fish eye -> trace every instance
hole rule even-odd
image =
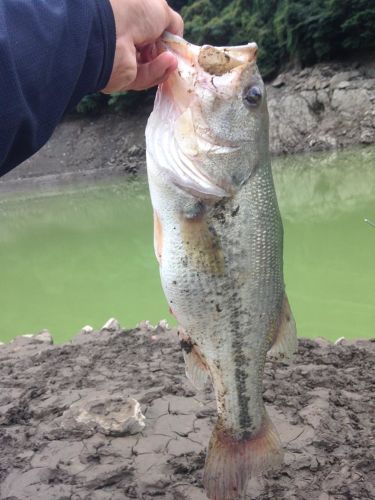
[[[260,104],[262,97],[262,92],[259,86],[255,85],[250,87],[245,91],[244,95],[244,99],[248,107],[252,107],[252,108],[256,107]]]

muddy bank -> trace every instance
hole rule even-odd
[[[145,324],[131,331],[122,331],[114,325],[112,330],[81,333],[66,345],[51,345],[48,333],[35,338],[20,337],[11,343],[0,347],[0,499],[5,500],[39,499],[112,500],[162,498],[170,500],[201,500],[205,498],[201,483],[206,448],[216,414],[210,386],[202,392],[195,391],[185,377],[182,359],[175,330],[168,330],[162,325],[154,329]],[[285,463],[282,468],[250,482],[246,499],[327,500],[366,499],[375,498],[373,376],[375,343],[370,341],[342,342],[337,345],[300,339],[296,362],[290,366],[273,362],[267,363],[264,396],[270,415],[278,427],[285,449]],[[135,416],[129,419],[126,413],[131,408]],[[133,400],[140,402],[138,410]]]
[[[281,74],[267,86],[270,115],[270,141],[272,154],[286,154],[340,148],[360,144],[370,144],[375,142],[375,60],[371,59],[358,63],[347,63],[323,64],[300,71],[292,71]],[[149,104],[135,112],[129,112],[123,115],[106,115],[95,118],[68,117],[58,128],[50,141],[39,153],[0,180],[0,192],[37,185],[38,189],[52,185],[87,179],[94,180],[112,175],[135,173],[145,170],[145,149],[144,130],[151,108]]]

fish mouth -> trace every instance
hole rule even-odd
[[[181,60],[190,65],[197,70],[201,69],[206,73],[212,76],[222,76],[242,66],[256,62],[258,48],[256,43],[249,43],[245,45],[228,47],[217,47],[209,45],[198,46],[191,43],[178,36],[172,34],[168,32],[164,32],[161,38],[161,40],[166,49],[169,50],[176,55],[180,64]]]
[[[232,183],[226,174],[218,178],[214,171],[207,172],[205,166],[206,159],[211,158],[237,154],[242,144],[227,137],[219,136],[212,127],[210,109],[220,100],[242,99],[242,89],[249,80],[249,76],[257,71],[256,66],[257,45],[253,42],[242,46],[224,47],[216,47],[209,45],[197,46],[177,36],[166,32],[162,35],[157,50],[167,50],[174,54],[178,61],[178,66],[158,88],[154,109],[152,133],[147,133],[150,150],[166,152],[166,156],[154,159],[155,164],[163,165],[164,171],[173,184],[189,194],[207,200],[214,200],[233,196],[241,186]],[[164,139],[165,147],[161,148]]]

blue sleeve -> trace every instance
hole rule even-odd
[[[47,141],[66,110],[77,104],[84,95],[100,90],[105,87],[111,73],[114,58],[116,39],[115,24],[112,9],[108,0],[0,0],[0,175],[4,174],[33,154]]]

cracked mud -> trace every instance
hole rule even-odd
[[[144,323],[134,330],[120,331],[82,332],[69,344],[52,346],[47,335],[31,338],[19,337],[10,344],[0,346],[0,499],[5,500],[37,499],[42,500],[112,500],[162,498],[170,500],[205,500],[201,482],[206,449],[216,416],[211,386],[198,393],[186,379],[176,331],[159,326],[155,329]],[[280,433],[285,449],[285,463],[280,469],[250,480],[246,499],[326,500],[375,499],[373,374],[375,343],[370,341],[342,342],[336,346],[322,340],[315,341],[300,339],[298,356],[292,365],[268,361],[266,368],[264,397],[268,410]],[[126,420],[128,412],[133,412],[132,420]]]

